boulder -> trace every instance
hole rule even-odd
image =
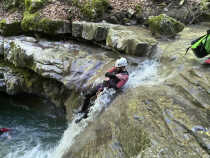
[[[184,24],[183,24],[180,22],[164,14],[160,14],[159,16],[150,16],[148,20],[149,28],[151,31],[151,32],[156,34],[159,35],[167,36],[172,37],[176,35],[177,33],[181,32],[184,28]]]
[[[151,57],[156,51],[157,41],[153,38],[149,36],[148,31],[145,30],[145,29],[137,27],[125,27],[117,26],[119,27],[114,27],[110,29],[109,30],[106,42],[106,45],[117,50],[118,51],[131,55],[140,56],[144,56]]]
[[[23,33],[23,30],[21,28],[21,20],[14,20],[2,19],[0,22],[0,34],[4,35],[5,36],[17,35]]]

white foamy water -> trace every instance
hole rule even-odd
[[[132,71],[129,76],[129,79],[126,85],[125,84],[125,88],[134,88],[139,86],[140,85],[151,85],[157,83],[159,78],[158,73],[159,62],[155,60],[145,60],[145,61],[141,63],[135,68]]]
[[[21,147],[17,145],[17,149],[14,151],[12,153],[12,151],[4,158],[50,158],[51,156],[51,149],[49,150],[43,150],[43,147],[39,146],[41,145],[36,145],[38,146],[31,148],[33,149],[26,149],[25,147]]]
[[[94,121],[104,108],[106,108],[111,101],[112,99],[112,97],[115,93],[116,92],[112,89],[107,89],[105,88],[103,92],[100,95],[95,101],[94,105],[90,108],[90,111],[88,115],[88,118],[84,119],[82,119],[79,123],[75,123],[75,119],[76,120],[81,117],[79,115],[75,115],[74,119],[73,120],[69,125],[58,145],[53,155],[51,156],[54,158],[60,158],[68,152],[75,141],[75,138],[87,127],[88,123]]]

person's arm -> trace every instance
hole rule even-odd
[[[118,89],[124,86],[128,80],[129,76],[127,75],[122,75],[120,74],[116,76],[121,80],[117,83],[116,88],[117,86],[117,90]]]
[[[105,73],[105,77],[107,77],[113,79],[117,79],[117,78],[113,73],[116,69],[116,67],[113,67]]]

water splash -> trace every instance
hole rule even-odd
[[[125,87],[126,88],[134,88],[139,86],[140,85],[148,85],[152,84],[157,83],[159,77],[158,76],[158,69],[159,65],[160,65],[158,61],[154,60],[145,60],[144,62],[140,63],[137,67],[133,69],[129,76],[129,78],[128,82]]]
[[[79,123],[75,123],[76,120],[81,117],[80,114],[75,115],[72,122],[69,125],[58,145],[52,157],[55,158],[62,158],[62,156],[69,152],[69,151],[71,147],[74,144],[76,137],[89,125],[87,124],[95,120],[104,109],[108,106],[112,99],[112,98],[116,92],[115,90],[105,88],[101,94],[97,98],[95,101],[94,105],[90,108],[90,112],[88,114],[88,118],[84,119],[82,119]]]
[[[50,158],[51,156],[52,151],[53,147],[48,147],[48,149],[44,149],[43,146],[39,145],[42,143],[38,143],[38,145],[29,149],[28,148],[23,141],[22,143],[17,145],[15,150],[8,153],[9,154],[4,157],[7,158]]]

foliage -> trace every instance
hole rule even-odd
[[[46,2],[47,4],[47,0],[25,0],[25,10],[31,12],[29,13],[34,13],[42,7],[43,7]]]
[[[90,19],[99,18],[103,17],[103,16],[106,11],[110,6],[110,5],[108,0],[86,0],[81,3],[80,4],[79,0],[73,0],[72,3],[75,6],[79,8],[81,12],[84,17]]]
[[[14,8],[20,9],[24,9],[24,0],[3,0],[3,5],[5,10],[8,10]]]

